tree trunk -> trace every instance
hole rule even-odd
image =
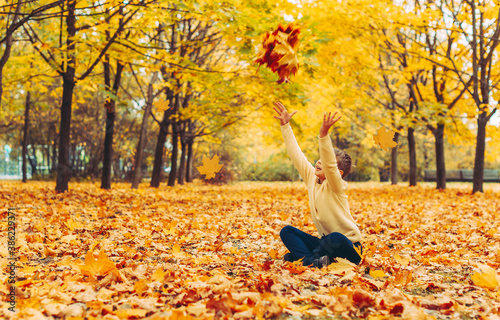
[[[157,144],[156,146],[154,163],[150,186],[155,188],[159,187],[162,175],[163,155],[164,150],[164,146],[168,132],[168,125],[169,127],[168,117],[164,117],[164,118],[160,125],[160,128],[157,140]]]
[[[181,157],[179,166],[179,170],[178,181],[179,185],[183,185],[185,181],[186,177],[186,157],[187,149],[186,128],[186,124],[184,123],[180,133],[181,147]]]
[[[445,165],[444,142],[444,134],[445,124],[438,124],[435,130],[432,131],[435,137],[435,145],[436,167],[436,189],[446,189],[446,170]]]
[[[75,166],[75,148],[70,143],[69,150],[69,158],[70,166],[72,174],[72,176],[74,176]]]
[[[186,179],[186,171],[187,143],[185,142],[183,143],[181,138],[181,157],[179,166],[179,170],[178,183],[181,185],[183,185]]]
[[[52,165],[51,172],[55,172],[57,169],[57,147],[56,149],[57,142],[58,140],[56,136],[52,144]]]
[[[148,120],[150,114],[153,106],[153,81],[151,81],[148,86],[146,106],[143,116],[140,132],[139,140],[137,145],[132,184],[132,189],[137,189],[141,180],[142,174],[142,162],[143,158],[144,150],[146,143]],[[163,153],[163,149],[161,152]]]
[[[168,128],[170,124],[170,116],[176,113],[178,109],[175,103],[172,108],[170,108],[164,112],[163,120],[160,124],[160,130],[158,135],[154,164],[151,181],[151,187],[159,187],[161,179],[163,174],[162,170],[163,162],[163,154],[164,146],[168,132]],[[167,100],[169,100],[171,104],[174,100],[174,92],[167,88],[165,91]],[[173,123],[172,126],[173,129]]]
[[[478,117],[477,123],[478,123],[476,144],[475,157],[474,167],[473,174],[473,189],[472,193],[483,192],[484,168],[485,143],[486,135],[486,125],[488,121],[486,112],[481,112]]]
[[[101,153],[99,148],[99,150],[95,155],[94,153],[92,159],[91,157],[92,166],[91,164],[92,170],[92,174],[93,178],[98,179],[99,174],[100,172],[99,167],[100,159],[102,158]]]
[[[26,161],[27,155],[27,148],[29,136],[29,120],[30,98],[30,91],[28,91],[27,94],[25,108],[25,121],[23,131],[22,157],[22,182],[26,182],[27,180],[27,165]]]
[[[45,165],[47,165],[47,159],[46,148],[45,148],[42,146],[41,150],[43,158],[42,163],[42,165],[41,174],[43,178],[45,175]]]
[[[116,112],[115,114],[114,107],[115,103],[112,100],[105,103],[107,110],[105,137],[104,142],[103,163],[103,167],[101,183],[101,189],[111,189],[111,173],[112,151],[112,146],[114,131],[114,127]]]
[[[29,155],[29,151],[27,151],[27,156],[29,160],[30,163],[32,176],[36,175],[37,173],[37,167],[36,150],[32,139],[30,139],[31,144],[32,156]]]
[[[108,100],[104,103],[107,111],[105,135],[104,146],[103,169],[101,184],[102,189],[111,189],[111,170],[113,154],[113,140],[115,123],[116,113],[115,109],[116,101],[108,96]],[[110,80],[110,67],[109,58],[108,56],[104,63],[104,69],[105,85],[107,90],[110,90],[113,95],[117,96],[121,81],[121,75],[125,65],[117,61],[116,73],[113,86],[111,89]]]
[[[398,155],[398,145],[396,145],[391,151],[391,184],[393,185],[397,185],[398,181],[398,165],[397,161]],[[395,132],[394,140],[397,144],[399,136],[399,132]]]
[[[417,169],[416,152],[415,141],[414,132],[414,128],[408,128],[408,136],[409,158],[409,185],[412,186],[416,186],[417,184]]]
[[[187,142],[187,152],[186,171],[186,181],[188,182],[192,182],[192,173],[193,153],[193,149],[194,139],[190,138],[189,138]]]
[[[72,101],[75,84],[75,44],[74,40],[76,33],[76,20],[75,13],[76,1],[68,1],[67,6],[66,19],[67,43],[68,60],[66,70],[63,75],[63,89],[61,111],[59,137],[59,148],[56,187],[56,192],[63,192],[68,190],[68,184],[71,177],[71,168],[69,162],[70,132],[71,123]]]
[[[78,146],[76,143],[73,148],[73,176],[75,177],[79,177],[80,175],[80,166],[79,151],[77,150]]]
[[[68,190],[68,183],[71,177],[71,167],[69,161],[70,135],[71,114],[73,90],[74,90],[74,69],[68,66],[68,70],[64,78],[63,85],[63,89],[60,124],[58,163],[57,167],[56,192],[63,192]]]
[[[47,174],[50,174],[51,162],[51,158],[50,145],[46,145],[45,151],[46,157],[46,166]]]
[[[171,165],[171,169],[169,174],[168,185],[169,186],[174,187],[177,174],[177,168],[178,146],[178,128],[179,124],[176,122],[172,124],[172,148]]]

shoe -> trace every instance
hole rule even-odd
[[[290,252],[288,253],[286,253],[283,257],[283,259],[284,261],[293,262],[293,260]]]
[[[317,259],[314,259],[313,262],[313,266],[318,267],[316,268],[321,268],[329,265],[330,264],[330,260],[328,256],[326,255],[321,257]]]

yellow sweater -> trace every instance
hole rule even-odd
[[[298,145],[290,124],[280,126],[288,154],[303,180],[306,184],[308,190],[310,207],[313,221],[319,233],[320,237],[327,235],[333,232],[338,232],[343,234],[354,243],[361,240],[360,231],[350,213],[346,192],[347,188],[347,183],[342,178],[338,169],[336,158],[331,140],[328,135],[319,139],[321,165],[326,178],[321,185],[318,182],[314,168],[303,153]]]

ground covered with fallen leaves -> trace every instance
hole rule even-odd
[[[470,195],[471,185],[451,185],[446,191],[436,191],[430,183],[411,188],[404,185],[393,186],[379,183],[350,183],[348,194],[352,214],[363,234],[364,258],[358,267],[341,260],[327,268],[315,269],[282,261],[282,256],[287,252],[279,238],[279,230],[286,225],[293,225],[312,234],[316,231],[309,214],[307,191],[302,183],[240,183],[224,186],[211,186],[198,183],[172,188],[164,186],[154,189],[142,184],[138,190],[131,190],[128,184],[117,184],[109,191],[99,189],[96,183],[72,183],[68,193],[56,194],[52,182],[2,182],[0,186],[1,256],[7,258],[7,208],[16,207],[17,280],[16,285],[17,311],[14,316],[8,309],[7,296],[9,292],[7,260],[2,258],[0,285],[0,317],[24,319],[139,319],[210,319],[214,318],[243,319],[390,319],[500,319],[499,269],[500,265],[500,189],[497,184],[485,185],[486,193]]]

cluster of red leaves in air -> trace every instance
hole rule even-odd
[[[500,300],[497,270],[500,266],[500,198],[497,191],[471,195],[460,189],[450,189],[440,192],[429,187],[394,187],[378,184],[351,184],[348,192],[351,210],[362,231],[365,258],[357,267],[344,260],[320,270],[282,261],[281,257],[286,251],[279,238],[279,230],[290,223],[312,234],[316,232],[310,218],[307,191],[302,183],[245,183],[218,187],[194,184],[165,189],[141,188],[131,191],[127,185],[115,185],[113,190],[102,190],[90,183],[70,185],[70,192],[56,195],[53,183],[8,183],[0,184],[0,208],[16,207],[18,266],[16,287],[18,319],[92,319],[105,317],[115,319],[208,319],[219,318],[250,319],[300,317],[329,317],[383,319],[494,319],[500,311]],[[9,318],[7,295],[9,291],[6,259],[1,259],[0,292],[0,318]],[[1,225],[0,256],[7,256],[5,223]],[[7,210],[0,209],[1,220],[6,222]]]
[[[280,78],[277,83],[289,82],[291,75],[294,75],[298,71],[299,63],[297,57],[297,52],[299,41],[300,28],[292,22],[286,27],[284,27],[280,24],[276,30],[271,33],[267,33],[264,38],[260,54],[254,62],[269,67],[272,71],[278,74]]]

